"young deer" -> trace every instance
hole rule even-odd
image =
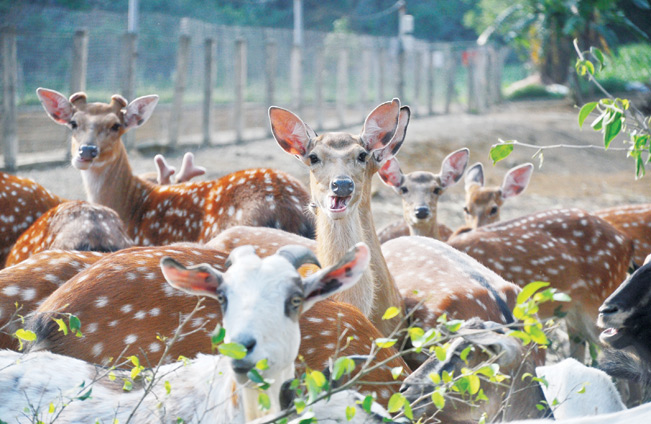
[[[533,164],[528,163],[514,167],[505,174],[502,186],[484,187],[484,172],[482,163],[476,163],[467,170],[464,183],[466,195],[464,210],[466,225],[457,230],[455,234],[468,231],[500,220],[499,212],[505,200],[518,195],[525,190],[529,182],[534,168]]]
[[[382,320],[382,316],[388,307],[402,305],[402,300],[382,255],[371,212],[371,180],[384,161],[394,156],[403,142],[410,115],[409,107],[401,107],[398,99],[378,105],[367,117],[361,134],[357,136],[346,133],[326,133],[319,136],[297,116],[288,110],[272,106],[269,110],[272,133],[281,148],[304,163],[310,171],[311,207],[316,214],[317,256],[324,266],[332,264],[349,248],[359,242],[365,242],[371,250],[371,265],[355,287],[338,295],[337,300],[357,306],[384,335],[390,334],[402,320],[401,315],[391,320]]]
[[[0,268],[4,267],[6,259],[13,245],[23,232],[30,226],[44,213],[56,205],[60,204],[63,200],[35,182],[29,179],[23,178],[0,172],[0,203],[2,207],[0,214]]]
[[[618,230],[629,237],[634,241],[634,255],[633,259],[636,265],[640,266],[645,262],[645,258],[651,253],[651,204],[624,205],[600,210],[593,213],[595,215],[603,219],[608,222]]]
[[[394,238],[406,235],[415,235],[429,237],[444,241],[448,239],[452,232],[446,225],[439,225],[437,221],[437,206],[440,197],[448,187],[456,184],[462,176],[467,164],[469,154],[469,150],[465,148],[451,153],[445,157],[441,165],[441,169],[438,174],[422,171],[417,171],[405,174],[401,171],[399,163],[395,157],[387,160],[378,173],[384,183],[393,188],[402,200],[404,220],[400,220],[400,224],[391,224],[380,231],[378,235],[381,243]]]
[[[38,308],[34,316],[28,320],[28,326],[38,335],[33,350],[49,350],[55,353],[74,357],[91,363],[106,364],[110,359],[138,355],[142,363],[156,364],[163,356],[164,346],[157,336],[170,337],[179,325],[179,317],[187,316],[195,307],[198,299],[194,296],[174,290],[164,281],[159,264],[161,257],[168,256],[183,264],[208,263],[220,270],[225,270],[226,255],[222,252],[193,244],[176,244],[163,247],[136,247],[113,253],[73,277],[55,291]],[[343,355],[367,355],[375,338],[383,337],[356,307],[343,303],[326,300],[317,304],[301,317],[300,322],[302,337],[300,354],[311,369],[321,369],[328,365],[328,359],[336,353]],[[208,298],[204,302],[205,307],[197,312],[177,342],[170,347],[165,360],[170,361],[181,355],[192,357],[198,353],[211,353],[211,343],[207,334],[223,319],[216,299]],[[58,331],[58,325],[50,318],[65,312],[75,314],[82,323],[83,338],[69,337]],[[409,370],[403,360],[389,361],[388,368],[377,370],[364,378],[365,382],[394,382],[389,368],[402,366]],[[379,401],[385,404],[391,395],[391,386],[379,388],[366,384],[363,389],[368,392],[377,391]],[[381,349],[376,361],[386,360],[396,351],[392,349]],[[275,252],[269,251],[259,256],[267,256]]]
[[[13,335],[21,325],[22,317],[27,316],[33,311],[52,293],[62,284],[103,257],[103,253],[54,250],[48,250],[35,254],[28,259],[16,265],[0,270],[0,349],[14,349],[18,347],[16,340]]]
[[[120,378],[109,379],[108,370],[71,358],[46,352],[33,352],[26,355],[7,351],[0,353],[0,390],[3,394],[0,416],[6,419],[21,417],[25,409],[39,417],[45,412],[31,410],[39,407],[44,410],[52,405],[61,408],[57,417],[65,422],[124,421],[133,420],[140,423],[185,422],[243,423],[281,411],[279,395],[283,381],[294,379],[294,362],[298,354],[300,340],[299,317],[323,299],[356,283],[369,262],[368,249],[362,243],[352,249],[335,265],[303,280],[295,270],[302,260],[302,254],[291,248],[284,248],[272,256],[262,259],[255,255],[250,247],[242,247],[230,253],[232,265],[224,274],[207,264],[185,267],[169,257],[160,260],[160,269],[171,286],[191,295],[209,296],[221,305],[227,342],[238,343],[246,348],[246,355],[238,360],[219,355],[200,355],[186,366],[175,364],[164,365],[153,375],[160,376],[148,393],[137,379],[132,391],[122,390],[123,378],[128,378],[128,372],[114,371]],[[258,405],[260,390],[250,384],[247,374],[260,360],[267,360],[267,368],[259,372],[270,384],[265,390],[270,404],[268,411],[261,411]],[[74,397],[80,384],[93,390],[84,402]],[[359,422],[364,422],[370,417],[362,417],[363,410],[354,403],[350,407],[357,408]],[[347,409],[343,408],[339,413],[343,421]]]
[[[6,266],[10,266],[21,262],[36,253],[46,250],[56,249],[64,250],[111,252],[132,246],[133,243],[127,234],[123,223],[115,212],[109,208],[100,205],[96,205],[83,201],[68,201],[55,206],[40,217],[18,238],[7,258]]]
[[[534,281],[547,281],[561,292],[567,293],[573,300],[565,309],[566,315],[565,320],[573,343],[575,336],[594,342],[599,341],[595,325],[599,306],[624,278],[630,263],[633,247],[632,241],[603,220],[580,209],[561,209],[540,212],[512,220],[488,225],[453,237],[447,242],[452,246],[468,254],[506,279],[522,286]],[[554,316],[554,304],[544,303],[539,313],[542,319]],[[583,360],[581,345],[572,347],[578,359]]]
[[[56,91],[39,88],[37,93],[48,115],[58,124],[69,126],[72,131],[72,163],[81,173],[88,200],[114,209],[126,224],[128,233],[137,245],[162,245],[177,241],[207,241],[224,229],[234,225],[271,226],[310,237],[314,231],[312,219],[304,211],[310,197],[298,180],[283,172],[263,168],[238,171],[216,180],[161,186],[147,182],[133,175],[121,137],[127,131],[143,124],[151,115],[159,97],[154,95],[141,97],[129,103],[121,96],[114,94],[110,104],[98,103],[87,103],[85,93],[74,93],[69,100]]]

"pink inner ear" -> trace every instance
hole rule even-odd
[[[199,292],[195,294],[202,294],[210,295],[215,293],[217,285],[214,278],[209,272],[194,270],[180,269],[174,266],[163,266],[162,269],[164,276],[169,283],[176,288],[191,292]]]
[[[70,102],[64,96],[57,92],[50,90],[40,89],[37,93],[45,110],[49,114],[52,119],[61,124],[65,124],[70,121],[73,114],[73,108]]]
[[[394,187],[399,187],[401,184],[403,179],[403,175],[398,162],[396,158],[391,158],[385,162],[385,163],[378,172],[383,182],[388,185]]]
[[[395,99],[392,101],[379,105],[375,110],[370,113],[365,122],[362,134],[362,139],[367,150],[372,151],[379,149],[389,144],[397,129],[400,110],[400,104],[399,100]]]
[[[447,156],[442,164],[441,181],[444,188],[455,183],[461,178],[468,162],[468,150],[463,149]]]
[[[269,113],[273,133],[279,145],[288,153],[303,157],[306,153],[309,140],[306,127],[301,120],[297,116],[290,112],[279,108],[272,108]]]
[[[520,166],[522,167],[515,168],[508,172],[502,187],[502,197],[505,198],[512,197],[517,195],[524,191],[528,184],[533,168],[532,166]]]

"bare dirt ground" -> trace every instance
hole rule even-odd
[[[471,164],[477,161],[484,162],[487,184],[500,184],[506,169],[530,160],[535,150],[518,146],[509,158],[492,167],[488,154],[491,145],[497,143],[499,138],[540,145],[565,144],[601,144],[601,135],[588,128],[580,130],[577,123],[578,110],[568,101],[527,101],[501,104],[484,115],[456,114],[411,119],[405,143],[398,156],[404,172],[418,170],[439,171],[441,160],[451,151],[467,146],[471,152]],[[541,210],[560,207],[579,207],[590,211],[621,204],[648,202],[651,197],[651,187],[648,176],[638,181],[634,180],[634,162],[622,151],[603,151],[595,149],[553,149],[545,152],[542,168],[535,160],[536,168],[527,191],[522,195],[509,201],[503,209],[502,218],[506,219]],[[285,170],[307,183],[308,173],[301,163],[285,153],[270,138],[265,140],[196,150],[197,162],[209,169],[206,178],[214,178],[240,169],[264,166]],[[22,171],[20,175],[30,177],[59,195],[72,199],[85,198],[78,171],[68,166],[42,170]],[[375,178],[374,214],[378,228],[402,216],[399,197]],[[449,189],[442,197],[439,206],[439,221],[453,228],[463,224],[463,182]],[[131,160],[135,173],[154,171],[153,156],[132,152]],[[183,151],[168,155],[171,163],[179,167]],[[361,125],[348,130],[359,134]],[[612,147],[622,147],[621,141],[615,141]]]

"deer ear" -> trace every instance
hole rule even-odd
[[[502,194],[502,198],[507,199],[507,198],[516,196],[525,190],[530,180],[533,171],[534,165],[530,163],[528,163],[515,167],[508,171],[504,178],[504,180],[501,188]]]
[[[456,183],[462,177],[468,163],[469,151],[467,148],[463,148],[448,155],[442,162],[440,176],[442,188],[446,188]]]
[[[382,148],[388,145],[392,139],[398,127],[398,120],[400,112],[400,100],[395,97],[392,101],[383,103],[375,108],[367,117],[365,121],[361,136],[363,144],[367,151],[374,151]]]
[[[135,128],[144,124],[151,116],[155,107],[156,107],[159,97],[156,95],[149,95],[147,96],[140,97],[134,100],[127,106],[124,118],[126,129]]]
[[[479,161],[469,168],[466,172],[464,186],[467,191],[471,185],[479,185],[480,187],[484,187],[484,175],[483,166]]]
[[[272,133],[280,147],[288,153],[296,156],[303,157],[307,154],[312,135],[316,135],[313,130],[309,129],[298,116],[288,110],[274,106],[269,108],[269,116]]]
[[[398,125],[393,137],[387,146],[379,150],[374,153],[375,160],[380,163],[393,157],[398,153],[405,139],[407,129],[410,119],[410,110],[409,106],[402,106],[400,110]]]
[[[36,91],[38,97],[43,107],[50,118],[60,125],[67,125],[70,121],[74,113],[74,107],[67,98],[60,93],[56,91],[43,88],[38,88]]]
[[[404,180],[404,175],[401,170],[398,160],[394,157],[393,157],[385,161],[385,162],[378,172],[379,176],[385,184],[396,189],[401,186]]]
[[[165,257],[161,259],[160,265],[164,277],[170,285],[178,289],[191,294],[216,298],[216,293],[223,280],[223,274],[206,263],[186,268],[175,260],[169,257]]]
[[[304,280],[304,296],[303,313],[319,301],[324,299],[336,293],[350,288],[359,281],[368,266],[370,259],[369,248],[365,243],[361,242],[351,248],[338,263],[320,272],[309,277]]]

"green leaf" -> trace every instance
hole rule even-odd
[[[345,414],[346,412],[346,417],[347,421],[351,421],[354,417],[356,413],[356,408],[352,406],[347,406],[346,409]]]
[[[525,331],[530,335],[532,340],[536,343],[541,345],[545,345],[548,344],[548,339],[544,332],[537,326],[525,326]]]
[[[604,56],[600,49],[596,48],[598,47],[591,46],[590,48],[590,52],[593,57],[599,62],[599,70],[603,69],[604,68],[605,60]]]
[[[569,302],[571,301],[571,297],[565,293],[558,292],[553,294],[553,300],[559,302]]]
[[[355,367],[355,362],[351,358],[345,357],[339,357],[335,362],[333,368],[333,378],[336,382],[338,380],[345,374],[347,375],[353,371]]]
[[[133,386],[131,381],[129,380],[124,380],[123,390],[129,392],[132,390]]]
[[[582,129],[583,124],[585,120],[595,108],[596,107],[598,103],[596,102],[589,102],[584,105],[580,110],[578,119],[579,125]]]
[[[37,337],[35,333],[29,330],[22,329],[18,329],[15,333],[15,336],[19,339],[25,341],[32,342],[30,341],[35,341]]]
[[[230,357],[234,359],[243,359],[247,354],[247,349],[242,345],[238,343],[227,343],[219,345],[218,350],[222,355]]]
[[[509,336],[515,337],[521,340],[523,344],[527,344],[531,342],[531,337],[523,331],[516,330],[508,333],[508,337]]]
[[[521,304],[528,300],[535,292],[542,288],[550,285],[550,282],[545,282],[538,281],[527,284],[517,296],[517,304]]]
[[[294,401],[295,408],[297,413],[300,414],[305,410],[306,406],[306,404],[304,400],[296,398]]]
[[[261,410],[265,411],[269,410],[271,405],[269,396],[264,392],[260,392],[258,396],[258,404]]]
[[[254,368],[247,372],[247,377],[252,381],[255,383],[260,384],[265,384],[265,380],[264,379],[260,374],[257,369]]]
[[[51,414],[53,414],[56,410],[56,408],[53,402],[52,401],[49,405],[48,413]]]
[[[396,339],[384,338],[377,338],[375,341],[376,345],[380,348],[388,348],[394,346],[397,341]]]
[[[447,356],[447,350],[444,348],[440,346],[436,346],[434,351],[437,358],[441,362],[445,360]]]
[[[473,348],[473,346],[471,345],[469,345],[461,352],[459,356],[461,360],[467,363],[467,357]]]
[[[114,372],[112,371],[111,370],[108,374],[108,377],[110,381],[114,381],[116,380],[116,376]]]
[[[166,380],[164,383],[164,387],[166,391],[166,393],[168,396],[171,392],[171,386],[170,382]]]
[[[407,403],[406,398],[402,394],[398,392],[393,394],[390,399],[387,406],[387,409],[389,413],[394,413],[398,411],[402,408],[405,403]]]
[[[439,385],[441,381],[441,378],[439,374],[437,373],[431,373],[427,375],[435,385]]]
[[[400,308],[392,306],[392,307],[387,308],[387,309],[383,315],[381,320],[388,320],[393,318],[397,316],[400,312]]]
[[[59,326],[58,331],[64,333],[64,337],[68,335],[68,328],[65,322],[61,319],[52,318],[58,325]]]
[[[325,385],[327,381],[323,373],[319,371],[315,370],[314,370],[310,372],[310,376],[313,378],[315,383],[318,387],[323,388]]]
[[[72,332],[76,332],[80,330],[81,326],[81,322],[80,322],[79,318],[74,315],[70,315],[69,322],[70,329]]]
[[[139,358],[136,356],[130,356],[128,358],[135,367],[139,367],[140,365]]]
[[[512,141],[511,143],[507,142],[503,142],[502,144],[493,145],[490,150],[489,155],[494,165],[498,162],[504,159],[509,156],[512,152],[514,148]]]
[[[92,392],[92,387],[91,387],[83,394],[77,397],[77,399],[83,401],[87,399],[91,396]]]
[[[467,376],[469,384],[468,392],[472,395],[476,394],[479,391],[480,387],[480,380],[478,376],[473,374],[468,376]]]
[[[614,114],[613,121],[606,125],[604,131],[604,144],[606,150],[612,141],[620,132],[622,128],[622,114],[618,112]]]
[[[362,407],[364,410],[365,411],[369,413],[371,412],[371,407],[374,401],[373,397],[371,395],[367,395],[364,399],[362,403]]]
[[[214,347],[219,344],[223,342],[226,333],[225,328],[220,326],[220,327],[215,330],[216,331],[211,334],[211,343]]]
[[[579,394],[581,394],[585,393],[586,389],[586,387],[584,383],[579,390],[576,392]]]
[[[256,363],[255,368],[261,371],[267,370],[269,368],[268,364],[268,360],[266,358],[261,360]]]
[[[445,397],[438,391],[436,391],[432,393],[431,397],[434,404],[438,409],[443,409],[445,405]]]
[[[391,373],[394,380],[396,380],[401,375],[403,371],[403,367],[402,366],[398,366],[391,369]]]

